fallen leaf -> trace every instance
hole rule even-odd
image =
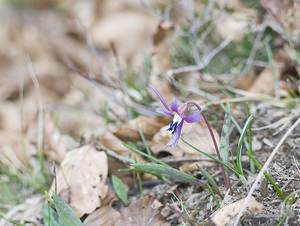
[[[155,208],[155,207],[159,206],[155,200],[153,196],[147,196],[133,203],[128,207],[124,209],[123,210],[119,219],[116,223],[115,226],[122,226],[126,225],[137,226],[145,225],[154,226],[166,226],[170,224],[165,220],[165,219],[159,212],[159,210]]]
[[[116,49],[116,51],[120,57],[121,63],[128,63],[132,65],[141,66],[143,62],[143,54],[150,52],[151,42],[152,35],[154,34],[157,24],[157,19],[146,11],[136,7],[134,8],[124,8],[126,7],[113,10],[111,8],[110,13],[106,13],[95,22],[92,28],[92,35],[94,39],[96,44],[109,51],[111,51],[111,43],[113,43]]]
[[[242,200],[237,201],[222,208],[212,217],[212,221],[218,226],[225,226],[234,216],[238,214],[240,210],[242,205],[243,205],[244,199],[240,199]],[[251,214],[257,214],[261,213],[263,209],[263,205],[255,200],[256,199],[252,196],[247,204],[247,210],[251,212]]]
[[[252,66],[248,74],[242,77],[235,83],[235,87],[239,89],[248,90],[252,85],[256,79],[256,77],[257,79],[256,74],[254,70]]]
[[[196,123],[190,124],[186,123],[183,125],[182,132],[181,136],[188,142],[199,149],[206,152],[207,154],[216,155],[213,142],[208,129],[205,123],[201,122],[202,123]],[[164,150],[164,146],[168,143],[171,137],[171,133],[167,131],[167,127],[163,127],[153,138],[149,145],[151,149],[154,154],[158,154],[159,152]],[[201,156],[201,154],[190,147],[180,140],[179,141],[174,152],[169,153],[175,156]],[[215,129],[212,128],[217,142],[219,142],[219,136]]]
[[[119,218],[120,217],[120,213],[110,206],[108,204],[107,206],[103,206],[93,212],[85,219],[84,224],[86,226],[99,226],[103,225],[108,226],[114,226]]]
[[[107,190],[106,182],[107,172],[107,158],[105,153],[96,151],[91,145],[87,145],[80,148],[72,150],[66,154],[65,158],[62,162],[57,174],[57,183],[58,195],[73,209],[76,214],[80,217],[87,213],[94,211],[97,207],[101,206],[101,200],[106,196]],[[54,181],[49,192],[53,193],[55,188]]]
[[[141,140],[140,136],[137,129],[137,122],[143,133],[146,138],[150,138],[151,137],[160,130],[161,127],[165,125],[171,121],[170,118],[166,117],[146,116],[141,115],[134,119],[129,121],[126,123],[122,124],[118,131],[114,133],[116,136],[132,140]]]
[[[274,81],[272,69],[270,67],[266,67],[260,74],[248,90],[248,91],[256,93],[269,94],[274,94]],[[288,60],[287,52],[283,50],[276,53],[273,58],[273,63],[274,67],[275,77],[278,81],[281,79],[282,73],[284,69],[285,62],[289,61]]]

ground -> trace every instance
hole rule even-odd
[[[300,110],[299,3],[290,1],[247,1],[241,0],[217,1],[155,1],[121,0],[117,2],[105,0],[74,1],[66,0],[2,0],[0,4],[0,172],[0,225],[66,225],[59,209],[70,209],[66,215],[81,225],[137,225],[235,225],[236,217],[241,209],[239,202],[250,194],[253,183],[258,182],[252,195],[256,200],[247,203],[249,209],[238,221],[240,225],[300,225],[300,211],[299,195],[300,187],[300,129],[299,122]],[[151,87],[155,87],[169,105],[175,96],[180,105],[190,100],[200,105],[212,128],[222,155],[232,152],[233,160],[229,154],[229,166],[234,167],[233,161],[237,161],[238,144],[245,141],[252,144],[253,155],[263,168],[273,152],[277,151],[266,171],[278,187],[279,191],[265,177],[259,178],[259,168],[251,172],[251,161],[246,152],[250,147],[242,146],[241,162],[246,182],[230,171],[226,171],[230,181],[232,193],[226,191],[220,166],[217,162],[189,147],[180,140],[174,151],[164,148],[172,136],[167,130],[172,118],[162,116],[155,110],[163,105]],[[202,114],[201,123],[184,124],[181,137],[212,157],[216,157],[216,152]],[[234,121],[243,129],[251,113],[253,120],[242,139]],[[144,168],[136,173],[135,162],[143,164],[153,162],[152,175]],[[55,193],[65,202],[58,202],[50,197]],[[188,115],[199,110],[189,105]],[[171,166],[176,172],[163,168],[165,163]],[[216,193],[207,190],[207,184],[211,185]],[[155,175],[160,166],[165,170]],[[195,161],[207,172],[197,168]],[[209,176],[216,181],[215,187]],[[286,134],[286,138],[281,145],[281,140]],[[281,191],[286,200],[279,196]],[[48,219],[59,219],[54,222]]]

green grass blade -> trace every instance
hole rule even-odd
[[[207,185],[207,187],[211,193],[213,197],[216,202],[217,205],[220,210],[221,208],[221,207],[220,203],[213,190],[209,184],[205,184]]]
[[[152,156],[152,153],[149,146],[148,145],[143,133],[138,124],[137,122],[136,125],[136,126],[140,136],[146,149],[148,155],[151,156]]]
[[[232,122],[233,123],[240,134],[242,133],[242,129],[239,125],[238,123],[232,115],[230,115],[230,118]],[[223,109],[224,111],[229,113],[228,107],[227,109],[222,102],[221,104],[220,102],[220,105]],[[244,143],[247,150],[249,150],[249,146],[246,140],[244,140]]]
[[[285,199],[286,198],[284,194],[281,190],[277,185],[273,179],[269,176],[267,172],[264,172],[264,174],[265,178],[269,181],[280,197],[280,199],[281,197],[284,201]],[[246,152],[248,156],[252,159],[258,169],[261,170],[262,168],[261,164],[259,163],[251,153],[247,151],[248,152]]]
[[[218,193],[219,194],[220,192],[217,184],[213,177],[203,168],[201,167],[197,164],[197,167],[200,172],[208,181]]]
[[[234,173],[238,176],[239,176],[239,173],[228,165],[229,164],[226,164],[214,157],[199,149],[198,149],[191,144],[186,141],[185,140],[181,138],[182,141],[191,147],[195,150],[199,152],[209,158],[212,159],[217,162],[221,164],[227,168],[229,170]]]
[[[59,219],[59,217],[58,215],[49,205],[43,204],[42,211],[43,220],[43,224],[46,226],[64,226]]]
[[[272,50],[271,50],[269,42],[266,39],[265,41],[265,46],[266,50],[269,63],[272,73],[274,86],[275,97],[276,99],[280,99],[279,90],[278,81],[276,77],[275,67],[274,66]]]
[[[236,159],[236,164],[238,168],[237,169],[239,173],[239,174],[243,175],[242,160],[242,145],[244,141],[245,137],[246,134],[248,129],[251,124],[252,119],[253,121],[253,117],[254,116],[250,115],[247,120],[241,133],[240,138],[238,143]]]
[[[289,206],[285,214],[281,220],[281,221],[276,225],[279,226],[284,222],[290,211],[292,207],[292,206],[296,200],[296,195],[294,195],[288,200],[288,204]]]
[[[25,226],[25,224],[21,224],[9,218],[7,218],[4,216],[5,215],[0,212],[0,220],[2,218],[3,219],[8,222],[9,222],[15,226]]]
[[[252,124],[250,121],[250,125],[248,129],[248,139],[249,147],[248,151],[253,155],[252,144]],[[250,169],[252,174],[255,174],[255,166],[254,162],[250,159]],[[247,101],[246,106],[246,110],[247,118],[251,117],[250,116],[250,114],[249,105]]]
[[[117,176],[113,175],[112,174],[111,180],[112,178],[112,184],[115,191],[118,196],[125,205],[127,201],[127,192],[126,187],[122,181],[123,180],[120,180]]]
[[[229,144],[230,126],[231,121],[230,118],[230,114],[226,112],[225,115],[224,122],[221,134],[220,143],[220,155],[223,162],[226,163],[228,162],[229,152]]]
[[[200,187],[206,188],[206,184],[202,182],[193,176],[173,168],[164,166],[159,164],[151,163],[134,163],[136,164],[131,164],[133,172],[134,171],[148,173],[155,175],[159,175],[163,177],[171,178],[171,179],[190,184],[195,185],[202,186]]]
[[[78,216],[76,214],[61,198],[55,194],[54,193],[53,198],[54,204],[60,220],[64,226],[83,226],[83,224],[80,220]]]
[[[128,148],[134,152],[149,159],[154,162],[165,166],[170,167],[167,164],[161,161],[156,158],[145,153],[130,145],[125,143],[121,143],[124,144],[122,145]]]

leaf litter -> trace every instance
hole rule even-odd
[[[205,105],[204,109],[210,120],[217,142],[223,125],[224,114],[219,105],[212,105],[209,101],[212,95],[219,101],[237,102],[236,98],[256,97],[256,102],[250,102],[250,111],[255,117],[253,124],[253,153],[260,163],[266,162],[272,149],[267,143],[277,144],[281,136],[299,115],[298,111],[299,81],[299,54],[296,47],[299,43],[298,3],[274,1],[260,1],[267,12],[243,1],[214,1],[202,3],[195,1],[146,1],[124,0],[119,2],[98,0],[83,3],[79,1],[31,1],[21,4],[18,0],[13,3],[1,2],[1,17],[0,84],[0,117],[1,139],[0,158],[0,193],[18,201],[12,202],[0,195],[0,224],[11,225],[8,219],[42,225],[42,205],[46,197],[40,193],[51,186],[41,174],[48,175],[48,180],[52,182],[51,167],[53,160],[57,163],[56,181],[58,194],[86,225],[177,225],[181,223],[191,225],[208,222],[223,226],[225,221],[232,222],[238,213],[240,203],[247,194],[247,188],[242,186],[234,175],[230,175],[234,196],[226,196],[217,163],[205,158],[180,141],[174,152],[166,152],[164,148],[171,135],[166,131],[169,120],[157,115],[153,109],[159,105],[151,103],[155,98],[148,88],[149,84],[157,88],[169,104],[175,95],[182,101],[192,99]],[[122,172],[118,170],[130,168],[130,163],[140,164],[150,161],[121,145],[125,142],[147,153],[135,123],[140,126],[153,155],[164,161],[167,154],[172,167],[187,172],[202,183],[207,181],[198,169],[197,164],[213,176],[225,199],[220,211],[207,189],[172,178],[161,180],[150,174],[138,175],[133,172]],[[282,219],[289,225],[299,224],[298,198],[284,220],[288,205],[281,201],[269,184],[260,182],[260,189],[256,189],[248,205],[250,213],[244,214],[243,224],[276,224]],[[296,128],[279,151],[268,171],[286,195],[299,194],[299,167],[298,142],[299,132]],[[206,126],[201,124],[184,125],[182,133],[184,139],[209,154],[215,155],[212,142]],[[121,203],[111,186],[111,174],[119,177],[128,190],[128,206]],[[231,103],[231,114],[241,126],[246,118],[243,103]],[[27,55],[30,59],[40,87],[38,91],[31,80],[26,62]],[[232,147],[237,144],[239,136],[231,123],[229,136],[225,141]],[[270,44],[274,68],[269,64],[264,44],[268,40]],[[282,99],[276,101],[282,108],[275,107],[274,94],[277,88]],[[41,111],[43,116],[43,131],[37,130]],[[241,79],[242,68],[246,61],[249,71]],[[250,185],[258,175],[246,173]],[[217,46],[229,37],[233,39],[225,46]],[[144,197],[140,195],[138,184],[142,184]],[[184,73],[171,73],[184,66]],[[38,110],[37,99],[41,100],[42,111]],[[94,147],[98,142],[103,146],[103,150]],[[194,66],[201,67],[206,69],[193,71]],[[50,195],[56,189],[53,180]],[[249,160],[242,162],[247,170]],[[275,77],[278,82],[278,88],[273,85]],[[43,135],[42,144],[36,138]],[[227,91],[233,92],[236,96],[230,96]],[[160,208],[153,208],[158,201]],[[16,194],[8,193],[11,188]],[[230,88],[236,86],[239,90]]]

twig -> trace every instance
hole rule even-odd
[[[231,43],[232,39],[230,36],[229,38],[225,39],[220,45],[211,51],[210,52],[210,53],[204,56],[201,63],[197,65],[192,65],[179,68],[168,71],[167,74],[168,75],[170,76],[174,74],[177,74],[185,72],[193,72],[198,71],[203,69],[209,64],[213,57],[221,51],[227,46]]]
[[[278,151],[280,147],[283,143],[285,140],[296,127],[300,122],[300,118],[298,118],[298,119],[290,128],[284,135],[279,142],[275,148],[272,152],[268,159],[261,170],[260,171],[248,194],[244,201],[239,213],[234,223],[234,226],[237,226],[242,215],[258,183],[261,179],[263,177],[263,173],[267,170],[269,165],[273,159],[275,155]]]

